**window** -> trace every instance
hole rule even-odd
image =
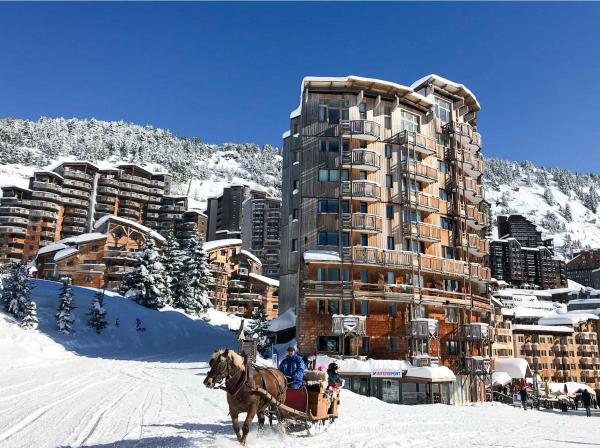
[[[337,246],[339,242],[338,233],[336,232],[319,232],[318,235],[318,245],[323,246]]]
[[[392,146],[390,144],[386,144],[385,147],[385,157],[389,159],[390,158],[392,158]]]
[[[393,206],[391,205],[387,205],[386,208],[386,218],[389,219],[393,219]]]
[[[369,352],[369,338],[365,336],[363,336],[362,339],[361,349],[361,353],[366,354]]]
[[[292,212],[292,220],[298,220],[299,218],[299,209],[295,208],[294,208]]]
[[[386,187],[388,188],[392,188],[393,186],[393,179],[392,175],[386,175]]]
[[[389,106],[385,106],[384,109],[384,125],[385,129],[392,129],[392,117],[391,119],[392,108]]]
[[[74,265],[74,261],[72,260],[68,260],[70,261],[67,261],[66,265],[68,266],[72,266]]]
[[[421,318],[427,318],[427,309],[426,305],[418,305],[415,307],[415,311],[416,317]]]
[[[319,200],[318,203],[318,213],[338,213],[338,201],[336,200]]]
[[[98,245],[93,245],[91,249],[92,252],[97,252],[98,250]]]
[[[450,340],[446,341],[446,351],[448,355],[458,355],[459,353],[459,346],[458,341],[457,341]]]
[[[456,308],[447,307],[445,310],[445,321],[449,323],[457,323],[458,321],[458,313]]]
[[[403,110],[401,113],[401,130],[406,130],[412,132],[419,132],[419,117],[416,115],[409,112]]]
[[[138,240],[138,235],[136,234],[132,234],[131,236],[131,240],[136,241]]]
[[[445,189],[440,188],[439,191],[439,195],[440,199],[447,201],[451,200],[450,199],[450,197],[448,193]]]
[[[404,250],[409,251],[411,251],[415,253],[425,253],[424,244],[423,242],[416,241],[412,241],[405,239],[404,242]]]
[[[323,300],[318,300],[317,303],[317,313],[318,315],[322,315],[325,314],[325,301]]]
[[[412,211],[405,208],[404,210],[403,208],[403,218],[405,222],[422,222],[422,215],[420,211],[416,210],[412,210]]]
[[[390,352],[392,353],[396,353],[398,349],[397,342],[397,338],[395,337],[390,337]]]
[[[455,259],[455,253],[454,248],[446,246],[442,246],[442,257],[444,258],[451,259]]]
[[[387,283],[390,284],[395,284],[395,273],[390,271],[391,272],[387,272]]]
[[[444,229],[453,231],[455,227],[455,222],[447,218],[443,218],[442,216],[441,221],[441,227]]]
[[[359,245],[362,246],[368,246],[368,235],[366,234],[360,234],[359,237],[360,235]]]
[[[368,211],[368,206],[366,202],[361,202],[359,206],[360,212],[361,213],[367,213]]]
[[[319,101],[319,121],[323,122],[327,122],[331,124],[338,124],[342,120],[349,120],[349,114],[348,110],[349,106],[349,100],[331,99],[324,99]]]
[[[293,183],[293,192],[298,192],[300,187],[300,181],[298,180],[294,180]]]
[[[332,336],[319,336],[317,340],[317,350],[321,352],[334,352],[339,353],[339,338]]]
[[[395,303],[389,303],[388,306],[388,313],[389,317],[395,318],[397,314],[397,304]]]
[[[328,303],[328,314],[330,315],[339,314],[339,301],[337,300],[329,300]]]
[[[350,236],[349,232],[343,232],[342,235],[342,246],[345,247],[349,247],[350,245]]]
[[[293,163],[299,162],[300,158],[300,152],[298,151],[293,151],[292,154],[292,159]]]
[[[451,121],[451,114],[452,108],[451,103],[442,99],[438,97],[435,97],[435,104],[434,109],[436,117],[443,123],[447,123]]]
[[[351,314],[351,301],[347,300],[344,300],[342,303],[342,313],[345,315],[347,315]]]
[[[447,161],[438,160],[438,168],[440,172],[444,173],[448,173],[449,171],[449,166]]]
[[[89,276],[85,276],[84,278],[84,282],[92,282],[92,277],[88,275]]]
[[[339,170],[335,169],[320,169],[319,172],[319,181],[322,182],[335,182],[339,181],[339,174],[340,174]]]
[[[368,302],[364,300],[362,300],[361,303],[361,315],[363,316],[367,316],[368,314]]]
[[[367,118],[367,114],[366,103],[363,102],[358,105],[359,112],[359,116],[361,120],[366,120]]]
[[[387,239],[387,249],[390,250],[394,250],[395,246],[395,242],[394,237],[388,236]]]
[[[323,152],[327,152],[327,141],[325,140],[320,140],[320,151]]]
[[[365,171],[359,171],[359,180],[367,180],[367,172]]]
[[[298,239],[292,239],[291,250],[293,252],[299,251],[298,250]]]
[[[333,152],[338,153],[339,151],[339,140],[331,140],[328,142],[328,146],[329,152]]]
[[[118,230],[115,232],[115,236],[117,239],[122,237],[123,235],[123,234],[122,230]]]
[[[360,279],[361,283],[368,283],[368,273],[366,270],[362,269],[359,274],[360,275]]]

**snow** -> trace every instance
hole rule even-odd
[[[157,232],[139,223],[126,218],[121,217],[113,215],[106,215],[97,220],[94,224],[94,228],[99,229],[110,220],[124,224],[132,227],[137,229],[142,232],[151,235],[155,239],[161,242],[166,242],[165,238]]]
[[[579,311],[581,312],[570,312],[553,316],[547,316],[542,318],[538,320],[538,325],[568,325],[575,326],[581,323],[586,322],[589,320],[593,320],[594,321],[600,319],[595,314],[586,313]]]
[[[414,82],[410,87],[411,89],[416,90],[427,81],[432,80],[443,86],[444,84],[452,86],[460,90],[462,90],[474,101],[476,105],[478,110],[481,109],[480,105],[475,96],[465,85],[451,81],[440,76],[435,74],[430,74]]]
[[[276,318],[269,322],[269,331],[276,332],[296,326],[296,318],[295,309],[290,308]]]
[[[361,374],[380,377],[397,377],[402,375],[402,372],[412,368],[410,362],[403,360],[369,359],[343,358],[334,358],[324,355],[318,355],[316,358],[316,367],[326,369],[330,363],[334,362],[338,365],[340,374]]]
[[[573,382],[568,382],[564,383],[548,383],[548,388],[550,392],[555,393],[564,393],[565,387],[566,386],[568,394],[574,394],[583,389],[587,389],[592,395],[596,395],[595,391],[589,386],[584,384]]]
[[[269,277],[254,273],[249,273],[249,277],[253,278],[259,281],[274,287],[279,287],[279,281]]]
[[[203,243],[203,248],[205,252],[208,252],[217,249],[230,246],[242,246],[242,239],[223,239],[221,240],[215,240]]]
[[[39,255],[41,255],[47,253],[61,250],[67,248],[68,246],[62,243],[55,243],[43,247],[39,249],[38,254]]]
[[[243,249],[239,252],[242,254],[243,254],[255,262],[256,264],[261,265],[262,265],[262,262],[253,254],[250,251]]]
[[[561,333],[570,334],[574,331],[572,327],[556,325],[536,325],[516,324],[512,324],[513,331],[529,331],[540,332]]]
[[[77,253],[78,253],[78,249],[73,247],[68,247],[68,248],[60,250],[55,254],[53,259],[55,262],[61,260]]]
[[[59,241],[58,243],[67,244],[71,243],[74,244],[82,244],[88,242],[107,238],[106,234],[95,232],[85,233],[77,236],[69,237]]]
[[[504,386],[512,382],[512,378],[508,373],[500,371],[497,371],[492,373],[492,381],[493,385],[497,385]]]
[[[519,358],[506,358],[508,359],[497,358],[495,364],[495,372],[504,372],[514,379],[521,379],[526,377],[530,371],[528,363],[525,359]]]
[[[424,367],[413,367],[409,368],[406,374],[406,378],[410,378],[425,379],[434,382],[452,382],[456,380],[456,377],[452,371],[448,367],[444,366],[428,366]]]
[[[304,260],[308,262],[313,261],[323,261],[342,262],[338,252],[334,251],[322,250],[308,250],[304,252]]]
[[[283,131],[282,138],[283,139],[287,138],[291,136],[291,132],[292,131],[288,130],[284,132]]]

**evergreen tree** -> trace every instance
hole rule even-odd
[[[556,202],[554,197],[550,188],[546,187],[544,190],[543,196],[548,205],[553,206]]]
[[[35,304],[33,307],[29,305],[31,292],[32,287],[27,268],[24,264],[19,264],[14,270],[10,280],[10,295],[8,307],[8,312],[21,321],[32,313],[35,313]]]
[[[567,222],[571,222],[573,218],[572,219],[572,214],[571,209],[569,203],[566,203],[563,213],[564,217],[567,221]]]
[[[38,325],[37,310],[36,303],[31,300],[24,301],[24,315],[22,320],[20,326],[26,329],[36,329]]]
[[[144,246],[142,251],[136,254],[137,260],[134,268],[123,276],[124,289],[126,290],[126,296],[131,298],[140,304],[149,308],[155,309],[159,309],[165,306],[165,287],[164,268],[162,262],[162,258],[156,249],[152,238],[148,238]]]
[[[15,275],[16,267],[12,266],[11,268],[6,270],[4,275],[2,277],[2,299],[3,307],[6,312],[9,312],[9,307],[13,296],[13,292],[12,283]]]
[[[264,354],[269,345],[268,335],[269,333],[269,324],[263,304],[261,304],[254,307],[251,317],[252,320],[249,327],[247,334],[252,337],[256,337],[258,341],[257,348],[260,354]]]
[[[592,185],[589,190],[589,194],[585,197],[584,205],[594,213],[596,213],[598,208],[599,200],[598,196],[594,187]]]
[[[89,325],[95,329],[96,333],[100,334],[103,329],[107,326],[106,316],[106,312],[103,305],[104,299],[104,291],[98,291],[91,305],[88,313],[89,319]]]
[[[189,242],[186,252],[187,256],[183,271],[183,290],[178,304],[186,313],[195,314],[199,314],[206,311],[212,305],[208,297],[208,291],[213,279],[208,264],[208,258],[201,244],[195,236]]]
[[[58,311],[55,315],[58,329],[63,333],[70,334],[72,331],[74,319],[72,315],[72,310],[75,308],[72,294],[71,279],[67,278],[62,279],[63,285],[59,297]]]
[[[179,301],[183,292],[182,272],[183,268],[182,258],[183,254],[177,241],[171,232],[166,236],[166,241],[163,247],[163,258],[165,287],[165,304],[178,307]]]

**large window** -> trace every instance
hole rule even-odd
[[[458,310],[455,308],[450,307],[446,307],[445,310],[445,321],[449,323],[457,323],[458,321]]]
[[[386,187],[388,188],[392,188],[393,186],[393,179],[392,175],[386,175]]]
[[[323,246],[337,246],[339,241],[338,233],[336,232],[319,232],[318,235],[318,245]]]
[[[318,213],[335,213],[337,214],[339,210],[338,205],[338,201],[336,200],[319,200],[318,203]]]
[[[363,338],[362,336],[361,353],[363,354],[367,354],[369,351],[369,337],[364,336]]]
[[[291,251],[293,252],[298,251],[298,239],[292,239],[291,246]]]
[[[444,258],[451,259],[455,259],[455,251],[453,247],[446,246],[442,246],[442,257]]]
[[[451,103],[442,99],[438,97],[435,97],[435,114],[438,119],[443,123],[447,123],[451,121],[451,115],[452,107]]]
[[[398,344],[397,337],[390,337],[390,352],[392,353],[396,353],[398,349]]]
[[[363,316],[367,316],[368,314],[368,301],[364,300],[362,300],[361,303],[361,315]]]
[[[319,121],[323,122],[327,122],[331,124],[338,124],[342,120],[349,120],[349,104],[348,100],[330,99],[324,99],[319,101]]]
[[[419,132],[419,118],[417,115],[403,110],[401,113],[401,130],[406,130],[412,132]]]
[[[422,222],[422,214],[420,211],[416,210],[409,210],[405,208],[404,210],[403,208],[403,218],[404,222]]]
[[[447,355],[458,355],[459,353],[459,345],[458,341],[451,340],[447,340],[446,343],[446,351]]]
[[[320,352],[334,352],[339,353],[339,338],[330,336],[319,336],[317,340],[317,350]]]
[[[443,218],[442,216],[441,221],[441,227],[444,229],[452,231],[454,230],[455,226],[453,221],[447,218]]]
[[[390,158],[392,158],[392,145],[390,144],[386,144],[385,147],[385,157],[389,159]]]
[[[340,281],[340,273],[344,281],[349,281],[349,269],[343,269],[341,270],[337,268],[317,268],[317,281]]]
[[[391,106],[385,106],[384,109],[384,125],[385,129],[392,129],[392,110]]]
[[[319,172],[319,181],[322,182],[335,182],[339,181],[339,174],[340,174],[339,170],[335,169],[320,169]]]
[[[339,300],[329,300],[328,303],[328,314],[330,315],[339,314],[340,312],[340,305]]]
[[[386,208],[386,218],[389,219],[393,219],[394,210],[392,205],[387,205]]]
[[[323,152],[328,152],[339,153],[340,145],[340,143],[338,139],[334,139],[336,140],[320,140],[320,151]],[[343,143],[345,150],[348,143],[347,141],[343,141]]]
[[[395,242],[394,237],[390,236],[388,236],[387,239],[387,249],[390,250],[394,250],[395,248]]]
[[[361,120],[366,120],[367,118],[367,112],[366,103],[362,102],[364,103],[359,104],[358,108],[359,110],[359,115]]]
[[[368,235],[366,234],[360,234],[359,237],[359,245],[362,246],[368,246]]]

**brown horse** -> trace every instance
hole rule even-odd
[[[211,388],[224,388],[227,392],[227,401],[234,431],[239,441],[245,446],[250,427],[255,415],[258,415],[259,427],[263,427],[265,419],[264,412],[266,407],[275,400],[280,403],[285,402],[286,386],[286,378],[279,370],[272,368],[261,368],[248,364],[245,358],[233,351],[227,349],[215,351],[209,363],[210,369],[204,381],[205,386]],[[239,414],[245,412],[246,416],[241,434],[238,418]],[[269,393],[270,397],[256,391],[257,387]],[[221,387],[224,381],[225,386]]]

